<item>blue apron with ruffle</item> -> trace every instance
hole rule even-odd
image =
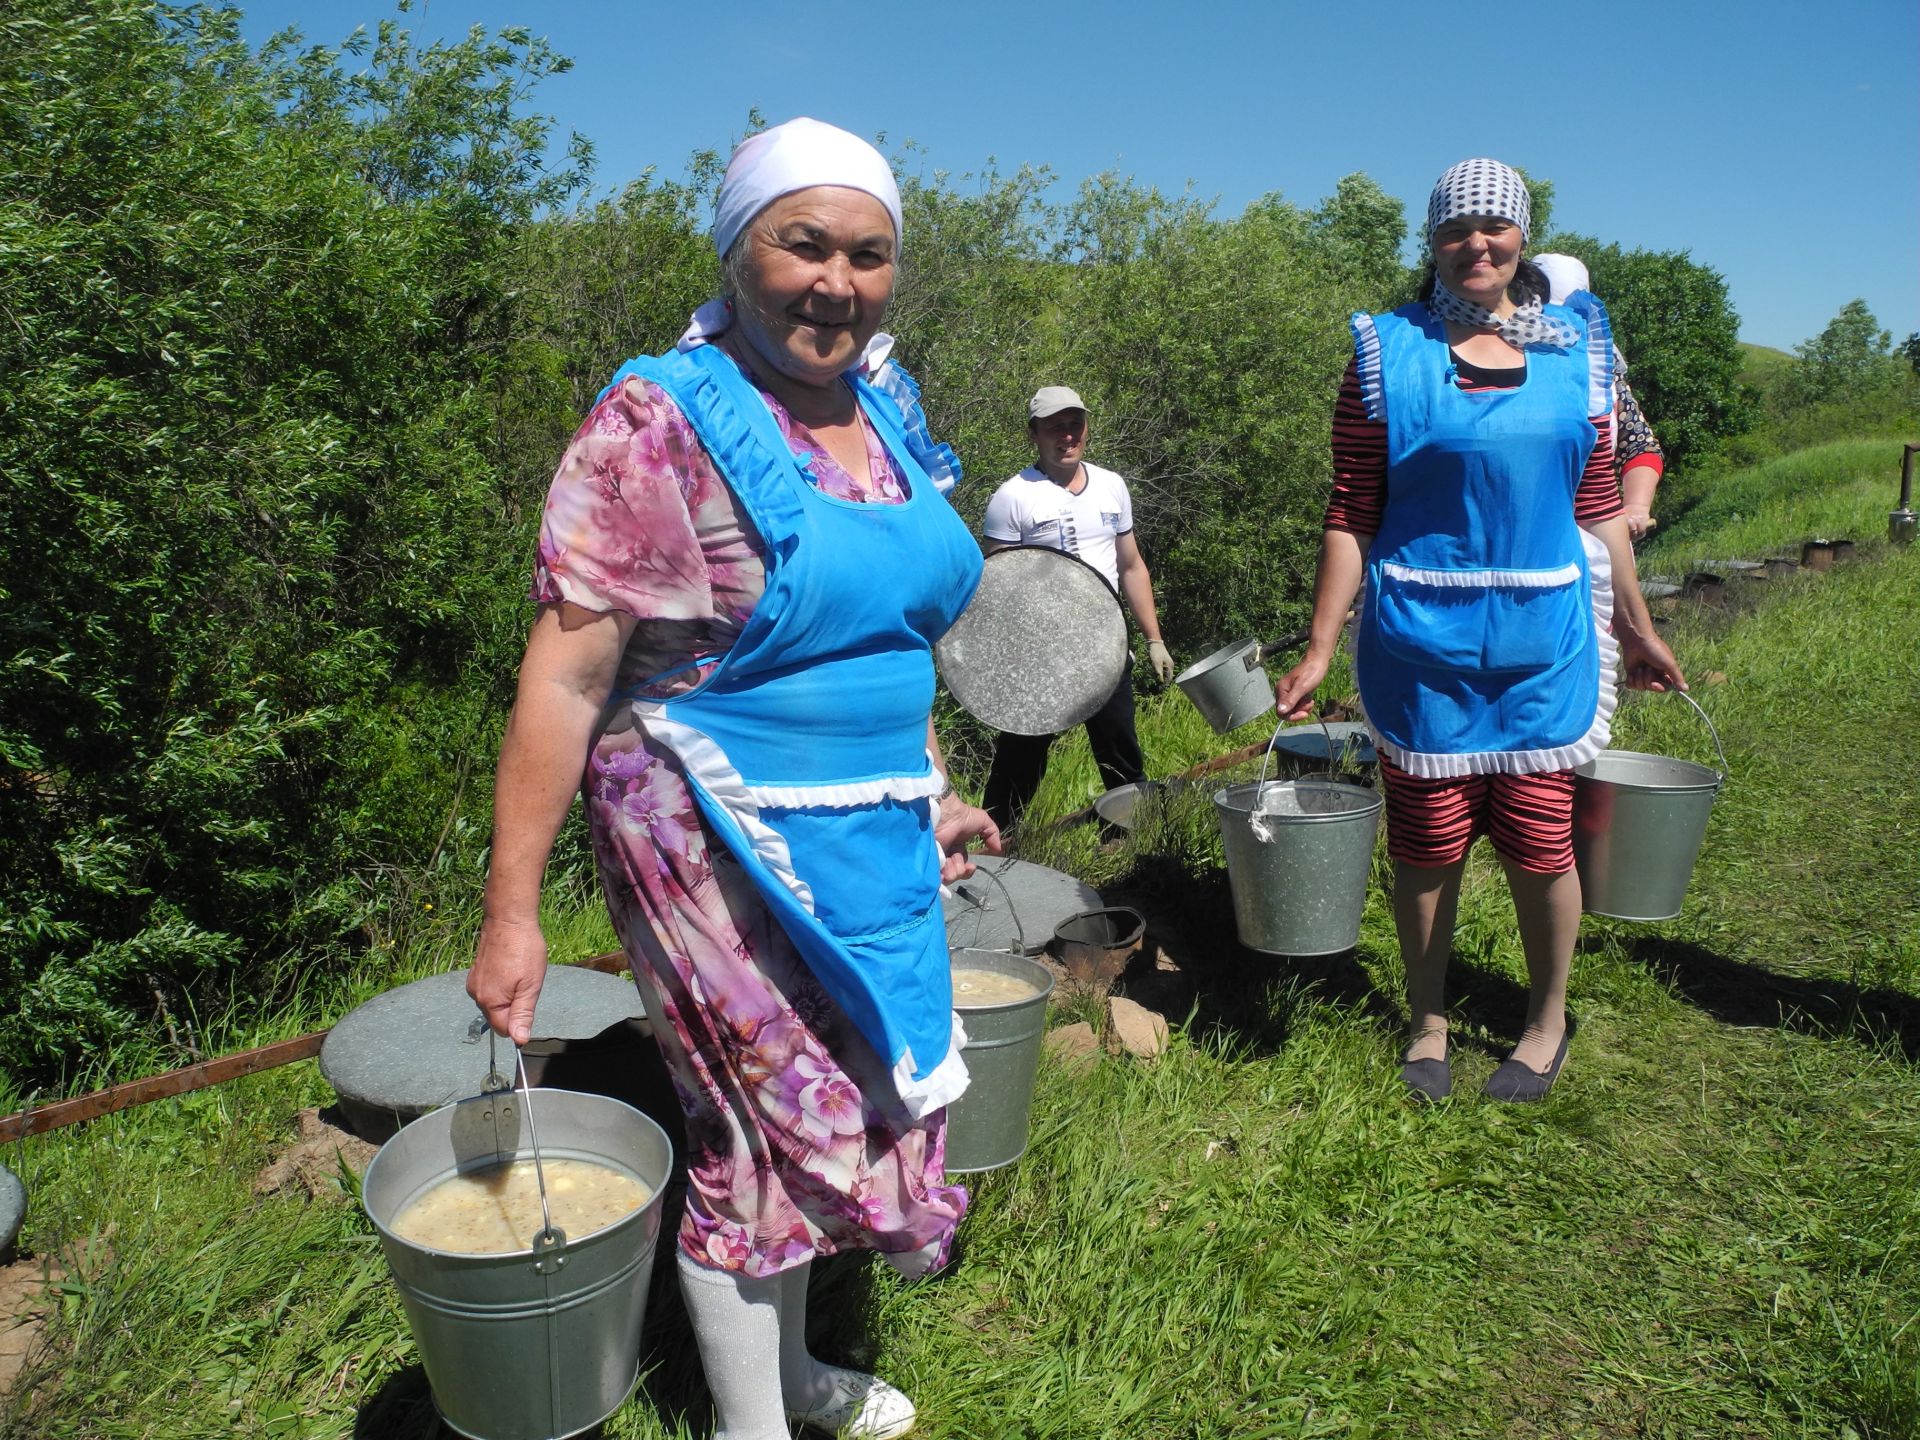
[[[938,892],[941,858],[932,833],[943,781],[926,750],[926,727],[934,692],[933,644],[958,618],[978,584],[983,558],[970,533],[913,457],[895,401],[862,379],[848,379],[909,494],[897,505],[847,502],[814,487],[757,390],[723,351],[711,345],[627,362],[613,383],[635,374],[664,389],[689,421],[762,541],[765,589],[737,640],[696,690],[634,709],[645,732],[677,754],[705,820],[743,867],[821,985],[890,1067],[907,1108],[916,1118],[953,1100],[967,1084]]]
[[[1588,743],[1602,706],[1600,660],[1587,551],[1574,518],[1575,493],[1598,433],[1589,417],[1611,409],[1611,342],[1604,321],[1553,306],[1582,336],[1570,350],[1529,346],[1525,381],[1512,389],[1461,391],[1442,323],[1417,304],[1385,315],[1353,317],[1362,393],[1374,418],[1384,408],[1387,431],[1387,500],[1367,557],[1365,602],[1356,635],[1356,670],[1368,722],[1396,764],[1422,775],[1554,768]]]

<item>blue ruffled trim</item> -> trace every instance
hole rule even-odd
[[[963,477],[961,462],[950,445],[933,441],[930,435],[927,418],[920,403],[921,387],[897,360],[890,358],[869,377],[869,383],[893,402],[900,415],[908,449],[926,472],[938,492],[944,495],[953,490]]]
[[[1568,295],[1561,307],[1573,312],[1585,322],[1589,385],[1588,416],[1613,413],[1616,398],[1615,383],[1622,369],[1612,337],[1610,319],[1602,302],[1589,290],[1575,290]]]
[[[1357,374],[1367,418],[1374,423],[1384,423],[1386,419],[1380,343],[1373,316],[1364,312],[1356,312],[1351,316],[1350,326],[1354,339]]]

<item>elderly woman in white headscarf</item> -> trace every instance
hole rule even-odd
[[[1548,303],[1545,277],[1524,257],[1531,203],[1523,177],[1500,162],[1477,157],[1448,168],[1431,193],[1427,222],[1433,263],[1420,301],[1387,314],[1353,316],[1355,355],[1336,408],[1333,431],[1334,499],[1327,510],[1308,651],[1275,688],[1282,718],[1304,714],[1326,672],[1350,604],[1365,594],[1355,636],[1356,679],[1381,762],[1398,936],[1407,979],[1410,1031],[1400,1076],[1418,1100],[1442,1100],[1451,1093],[1445,977],[1465,856],[1477,835],[1488,834],[1508,876],[1531,985],[1525,1027],[1484,1091],[1500,1101],[1540,1101],[1560,1074],[1573,1030],[1565,998],[1582,905],[1572,851],[1572,770],[1607,746],[1619,675],[1632,687],[1685,687],[1683,672],[1655,631],[1639,588],[1611,464],[1614,356],[1603,307],[1580,312]]]
[[[724,1440],[787,1437],[789,1420],[868,1440],[906,1434],[915,1417],[907,1397],[875,1377],[814,1362],[804,1346],[808,1262],[843,1249],[874,1248],[907,1275],[944,1264],[967,1194],[944,1180],[944,1108],[967,1084],[938,899],[940,881],[968,873],[967,845],[1000,846],[992,821],[953,794],[931,724],[932,644],[964,609],[981,571],[979,550],[935,483],[952,454],[927,440],[910,381],[874,361],[902,244],[900,201],[886,160],[848,132],[803,117],[751,137],[734,152],[718,197],[714,230],[725,294],[701,308],[673,353],[629,362],[602,393],[559,466],[546,503],[532,594],[538,607],[499,761],[494,844],[484,923],[469,988],[496,1030],[524,1042],[547,959],[537,920],[542,869],[576,792],[583,792],[606,899],[687,1118],[689,1192],[677,1260]]]
[[[1623,515],[1633,539],[1640,540],[1658,523],[1651,516],[1651,503],[1664,472],[1665,455],[1628,382],[1626,361],[1616,344],[1614,355],[1616,368],[1615,449],[1614,464],[1620,480]],[[1532,259],[1549,283],[1549,301],[1585,312],[1594,297],[1586,264],[1575,256],[1543,252]]]

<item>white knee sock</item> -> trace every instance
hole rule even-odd
[[[784,1353],[781,1341],[784,1276],[754,1278],[701,1265],[676,1248],[681,1287],[718,1419],[714,1440],[791,1440],[783,1400]],[[797,1342],[804,1355],[804,1327]],[[801,1304],[804,1308],[804,1277]]]
[[[811,1411],[829,1403],[835,1396],[833,1368],[816,1361],[806,1347],[806,1301],[811,1271],[811,1262],[782,1271],[777,1277],[779,1288],[780,1353],[779,1358],[780,1383],[787,1410],[797,1413]]]

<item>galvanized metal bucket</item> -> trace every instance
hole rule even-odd
[[[1162,787],[1161,783],[1149,780],[1126,784],[1104,792],[1093,801],[1093,809],[1101,822],[1123,832],[1131,832],[1134,828],[1136,812],[1143,800],[1158,793]]]
[[[1031,984],[1032,995],[992,1005],[955,1004],[968,1037],[961,1051],[971,1077],[967,1090],[948,1107],[945,1170],[950,1174],[993,1170],[1016,1162],[1026,1149],[1031,1104],[1042,1048],[1048,1004],[1055,983],[1051,971],[1031,958],[1000,951],[966,949],[951,956],[953,967],[986,970]]]
[[[1263,648],[1258,641],[1249,640],[1226,645],[1178,674],[1174,682],[1193,703],[1216,733],[1224,734],[1272,709],[1275,703],[1274,691],[1260,662]]]
[[[379,1233],[441,1416],[450,1428],[475,1440],[555,1440],[593,1429],[622,1405],[638,1377],[644,1308],[661,1218],[661,1193],[672,1171],[672,1147],[660,1127],[636,1109],[610,1097],[550,1089],[497,1090],[460,1101],[410,1122],[382,1147],[365,1172],[361,1198]],[[646,1205],[601,1230],[572,1238],[549,1225],[523,1250],[495,1255],[443,1252],[398,1237],[391,1222],[420,1192],[452,1175],[524,1158],[585,1160],[626,1171],[653,1191]]]
[[[1720,761],[1720,769],[1660,755],[1608,750],[1575,769],[1573,844],[1585,913],[1637,922],[1664,920],[1678,916],[1704,838],[1712,806],[1727,777],[1725,755],[1709,717],[1685,692],[1675,691],[1706,723]]]
[[[967,1036],[961,1052],[971,1077],[967,1090],[947,1108],[945,1171],[950,1174],[978,1172],[1004,1167],[1018,1160],[1026,1148],[1032,1097],[1040,1060],[1049,1000],[1055,984],[1051,970],[1025,955],[1026,939],[1015,914],[1017,953],[969,947],[949,953],[953,969],[976,969],[1021,980],[1032,987],[1032,994],[1009,1001],[979,1006],[955,996],[955,1006]],[[982,866],[978,872],[994,878],[1011,910],[1011,895],[993,871]]]
[[[1227,787],[1214,794],[1216,818],[1221,830],[1238,935],[1243,946],[1267,953],[1304,956],[1338,953],[1356,945],[1383,798],[1369,789],[1329,779],[1266,780],[1264,762],[1260,781]]]

